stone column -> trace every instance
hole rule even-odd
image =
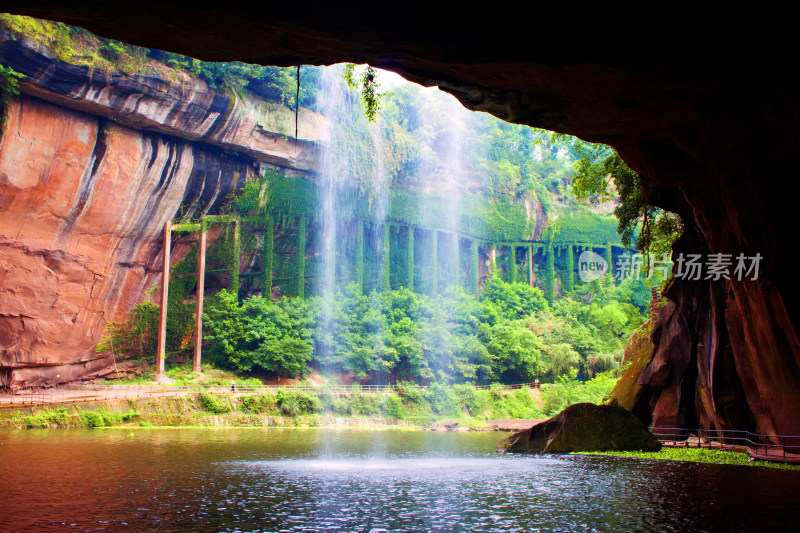
[[[555,280],[554,253],[554,249],[551,242],[550,242],[547,249],[547,264],[546,297],[549,303],[553,303],[555,296]]]
[[[534,249],[532,244],[529,244],[528,249],[528,281],[530,286],[533,287],[534,285]]]
[[[517,279],[516,256],[516,248],[515,244],[511,244],[509,252],[508,264],[509,266],[509,279],[510,283],[516,283]]]
[[[171,222],[166,222],[163,237],[163,257],[161,302],[158,334],[158,343],[156,373],[155,380],[157,381],[165,379],[165,355],[166,333],[166,326],[168,302],[168,293],[170,269],[171,233]]]
[[[470,284],[471,290],[477,293],[479,286],[479,264],[480,260],[479,249],[477,240],[470,240]]]
[[[262,295],[266,298],[270,299],[272,286],[273,274],[274,229],[273,222],[271,215],[266,214],[265,218],[264,237],[262,263]]]
[[[356,243],[355,266],[355,281],[363,291],[364,279],[363,273],[364,265],[364,220],[358,219],[356,223]]]
[[[304,296],[305,282],[305,259],[306,237],[306,229],[307,221],[305,216],[300,216],[298,224],[297,245],[297,259],[296,292],[298,297],[303,298]]]
[[[431,279],[432,289],[432,294],[438,294],[438,270],[439,266],[438,255],[438,231],[434,229],[432,232],[432,251],[431,255],[432,265]]]
[[[574,268],[573,245],[569,243],[566,248],[567,257],[566,258],[566,265],[567,275],[565,280],[566,286],[567,291],[572,291],[574,288]]]
[[[460,269],[459,271],[460,263],[460,252],[461,248],[460,243],[460,236],[456,233],[452,233],[451,236],[454,256],[450,262],[449,276],[450,278],[449,282],[453,285],[461,286]]]
[[[407,247],[407,274],[406,287],[413,292],[414,289],[414,226],[408,226]]]
[[[197,284],[196,299],[195,338],[193,365],[193,372],[197,373],[201,372],[202,329],[203,302],[204,296],[205,263],[207,238],[206,225],[202,222],[199,239],[198,250]]]
[[[381,258],[383,283],[382,290],[387,291],[391,290],[391,281],[390,277],[391,273],[390,247],[391,229],[391,225],[387,224],[383,224],[383,249]]]
[[[229,289],[238,299],[240,272],[239,271],[240,253],[239,224],[239,220],[235,218],[231,220],[232,228],[232,242],[230,262]]]

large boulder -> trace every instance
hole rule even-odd
[[[658,451],[662,444],[648,431],[647,427],[628,410],[619,406],[597,405],[589,403],[580,403],[569,406],[557,415],[526,430],[512,434],[498,443],[498,449],[511,452],[556,453],[615,450],[626,451],[640,450],[645,451]]]

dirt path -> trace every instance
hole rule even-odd
[[[40,406],[55,405],[63,405],[122,399],[144,399],[157,397],[182,396],[201,393],[200,388],[194,387],[130,386],[132,387],[112,387],[95,390],[77,390],[57,389],[35,392],[12,394],[0,394],[0,410],[8,410]],[[219,394],[229,392],[229,387],[203,387],[202,392]]]

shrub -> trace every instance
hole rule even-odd
[[[347,397],[343,399],[340,409],[346,411],[342,414],[348,414],[356,416],[379,416],[382,412],[384,405],[383,397],[376,394],[362,394],[358,393]]]
[[[460,409],[460,404],[457,392],[451,387],[446,387],[437,383],[433,383],[430,388],[429,400],[433,411],[441,416],[454,417],[458,417],[463,414]]]
[[[261,394],[257,396],[242,396],[239,399],[244,410],[248,411],[255,414],[277,414],[278,412],[276,402],[273,397]]]
[[[95,411],[84,411],[81,415],[83,419],[84,423],[87,427],[94,428],[102,427],[105,425],[105,421],[103,415]]]
[[[297,391],[293,391],[279,390],[276,395],[276,401],[282,413],[289,416],[296,416],[306,414],[312,414],[320,412],[320,402],[318,397],[313,394]]]
[[[386,397],[385,404],[385,408],[387,416],[399,420],[405,419],[406,415],[406,410],[401,398],[398,394],[392,393]]]
[[[27,415],[22,417],[22,421],[25,427],[30,429],[41,428],[46,428],[50,427],[50,423],[47,419],[40,415]]]
[[[232,409],[229,401],[219,399],[215,396],[207,394],[201,394],[199,397],[201,405],[204,411],[216,414],[223,414],[231,411]]]
[[[489,392],[484,390],[477,390],[473,384],[459,384],[452,387],[453,392],[457,396],[459,404],[465,409],[470,417],[486,417],[490,412]]]

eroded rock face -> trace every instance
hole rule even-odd
[[[555,416],[526,430],[515,433],[500,441],[497,446],[499,450],[511,452],[547,453],[563,453],[593,451],[658,451],[662,445],[631,412],[620,406],[595,405],[590,403],[572,404]]]
[[[769,330],[769,316],[750,316],[744,325],[736,298],[735,285],[750,285],[729,280],[674,280],[665,292],[665,304],[653,319],[648,343],[635,337],[627,348],[638,349],[640,357],[628,370],[615,390],[613,402],[631,409],[647,424],[663,428],[737,429],[779,434],[780,428],[792,428],[795,421],[792,414],[795,405],[800,399],[790,384],[793,379],[791,362],[787,362],[784,354],[769,353],[772,348],[748,347],[744,332],[759,323],[767,335],[776,333]],[[674,246],[677,253],[702,249],[697,232],[688,227],[686,233]],[[762,357],[752,357],[750,350],[762,349]],[[777,367],[783,367],[786,374],[772,375]],[[791,402],[784,406],[781,401]]]
[[[131,307],[144,299],[144,291],[158,280],[161,235],[164,224],[175,216],[180,206],[198,198],[205,212],[218,207],[237,182],[259,170],[254,163],[247,165],[212,148],[204,148],[185,141],[131,129],[93,116],[24,97],[11,101],[5,133],[0,144],[0,262],[3,266],[0,295],[0,366],[9,385],[68,381],[110,363],[95,356],[94,348],[109,321],[124,322]]]
[[[294,117],[292,111],[279,104],[266,102],[250,97],[247,92],[238,93],[211,89],[201,80],[180,72],[153,65],[148,68],[148,74],[127,75],[116,73],[112,74],[85,66],[69,64],[54,59],[35,49],[32,43],[4,40],[0,37],[0,61],[26,76],[20,83],[24,93],[69,109],[80,110],[99,117],[106,117],[134,129],[163,133],[171,137],[193,141],[247,155],[253,159],[301,172],[311,170],[315,162],[314,144],[324,133],[321,116],[304,108],[300,110],[297,143],[294,138]]]
[[[163,224],[177,217],[215,213],[237,187],[266,168],[278,168],[288,175],[307,175],[315,163],[314,148],[324,130],[319,114],[300,109],[298,142],[286,134],[295,127],[292,110],[243,95],[213,90],[200,80],[155,65],[144,75],[113,74],[60,62],[32,43],[9,40],[0,35],[0,61],[26,75],[20,88],[23,95],[10,101],[0,148],[0,383],[12,387],[67,382],[92,374],[111,364],[110,355],[97,356],[94,349],[110,322],[123,322],[133,306],[147,298],[144,291],[160,280]],[[174,265],[191,249],[185,240],[174,242],[171,258]]]

